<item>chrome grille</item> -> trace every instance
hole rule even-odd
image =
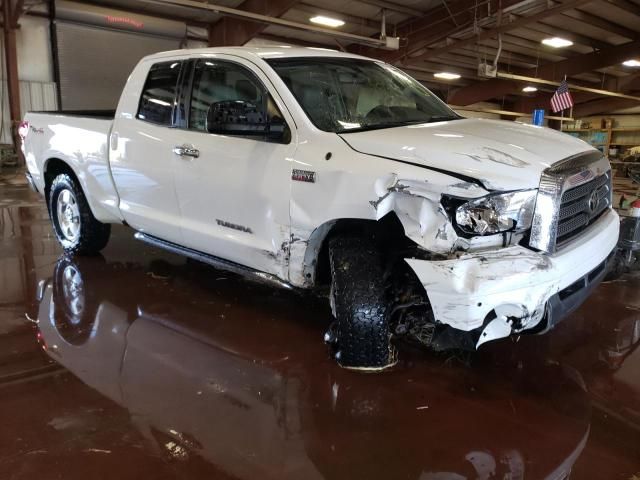
[[[608,160],[599,152],[593,151],[571,157],[555,164],[545,170],[541,176],[529,243],[531,247],[550,253],[554,252],[565,243],[587,229],[611,204],[611,172]]]
[[[562,195],[558,220],[556,245],[561,245],[585,229],[604,212],[606,208],[610,206],[611,192],[611,174],[608,172],[584,184],[565,191]]]

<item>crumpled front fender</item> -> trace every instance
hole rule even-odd
[[[469,240],[458,236],[441,202],[443,193],[453,196],[459,196],[465,198],[475,198],[480,197],[488,193],[485,189],[473,183],[461,182],[450,184],[416,180],[402,179],[395,174],[378,179],[375,185],[377,199],[370,201],[371,206],[376,209],[376,216],[378,220],[391,212],[395,212],[405,231],[406,236],[431,253],[446,254],[458,249],[466,250],[469,246]]]

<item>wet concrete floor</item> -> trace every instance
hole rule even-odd
[[[473,355],[438,355],[403,345],[398,368],[383,374],[364,374],[341,370],[328,356],[321,337],[331,317],[328,307],[319,299],[261,287],[180,257],[155,250],[134,240],[130,229],[116,227],[110,244],[100,258],[61,258],[44,206],[17,177],[0,178],[0,479],[398,479],[443,480],[484,479],[565,479],[613,479],[630,480],[640,473],[640,276],[603,284],[586,304],[549,335],[500,341]]]

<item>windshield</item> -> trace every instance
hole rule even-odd
[[[338,133],[344,133],[461,118],[425,87],[404,73],[388,65],[371,61],[348,58],[316,58],[271,59],[267,61],[289,88],[313,123],[321,130]]]

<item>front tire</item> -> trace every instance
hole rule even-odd
[[[396,363],[396,352],[390,341],[389,316],[390,312],[384,279],[383,259],[377,247],[373,242],[357,237],[336,237],[329,242],[329,255],[332,279],[331,290],[331,300],[336,322],[325,338],[333,345],[336,359],[341,366],[349,368],[374,371],[388,368]]]
[[[55,177],[51,185],[49,196],[49,210],[56,236],[64,251],[69,254],[90,255],[96,254],[106,246],[110,236],[111,226],[100,222],[93,216],[83,191],[77,181],[71,175],[64,173]]]

